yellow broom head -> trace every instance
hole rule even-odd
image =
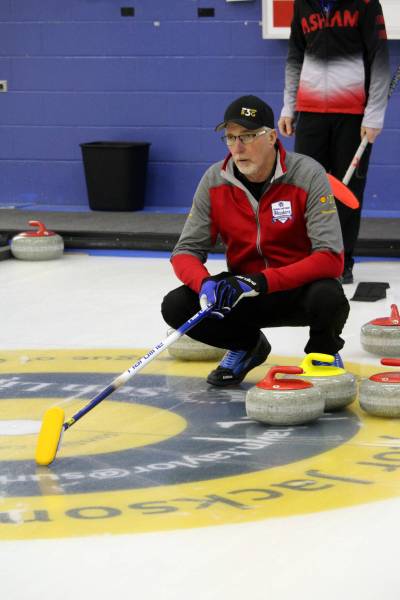
[[[51,407],[45,412],[42,423],[37,442],[35,458],[37,465],[47,466],[54,460],[60,441],[63,428],[65,414],[63,409],[59,407]]]

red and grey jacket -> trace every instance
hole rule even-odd
[[[327,113],[339,113],[364,114],[363,126],[380,129],[383,125],[390,81],[390,74],[386,30],[381,6],[379,0],[338,0],[330,3],[333,9],[327,14],[322,11],[320,0],[295,0],[285,77],[284,105],[280,116],[293,117],[296,111]]]
[[[269,293],[298,287],[318,279],[339,277],[343,269],[343,246],[341,230],[334,199],[324,170],[319,163],[308,157],[294,153],[286,153],[278,141],[276,170],[258,202],[235,176],[231,154],[222,162],[212,165],[202,177],[195,194],[192,208],[171,258],[172,264],[177,277],[194,291],[199,292],[203,279],[210,274],[204,265],[210,250],[215,244],[219,235],[224,245],[228,270],[234,274],[248,274],[261,273],[265,276]]]

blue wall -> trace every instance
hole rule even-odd
[[[204,170],[210,163],[223,157],[225,150],[213,127],[221,120],[224,108],[234,97],[249,92],[264,96],[278,115],[281,107],[287,40],[261,40],[261,0],[228,3],[223,0],[53,0],[0,0],[0,79],[8,80],[9,93],[0,93],[0,205],[34,205],[87,207],[87,197],[79,143],[99,140],[150,141],[151,145],[146,207],[178,206],[189,207],[195,187]],[[365,214],[372,216],[379,211],[400,211],[398,187],[400,136],[400,96],[398,90],[390,101],[385,130],[375,145],[366,195]],[[393,71],[400,59],[400,41],[390,41],[390,48]],[[215,8],[215,17],[198,17],[199,7]],[[122,6],[134,6],[134,17],[121,17]]]

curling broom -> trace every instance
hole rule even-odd
[[[38,465],[46,466],[53,462],[56,456],[57,451],[61,443],[63,433],[114,391],[123,385],[159,354],[197,324],[210,313],[212,307],[208,306],[198,312],[175,331],[166,338],[151,349],[133,365],[117,377],[104,389],[83,408],[69,419],[64,422],[65,414],[62,408],[57,406],[49,408],[44,415],[36,446],[35,460]]]
[[[358,166],[362,156],[368,144],[368,140],[366,134],[362,140],[343,178],[342,183],[347,186],[355,170]],[[400,65],[399,65],[391,80],[388,93],[388,99],[390,99],[397,85],[400,80]]]
[[[359,207],[359,203],[357,199],[347,186],[351,179],[355,170],[358,166],[365,150],[368,144],[368,139],[365,134],[347,170],[342,180],[342,182],[332,175],[327,174],[334,196],[340,201],[347,206],[354,209]],[[388,100],[391,97],[400,79],[400,65],[399,65],[391,80],[390,87],[389,85]]]

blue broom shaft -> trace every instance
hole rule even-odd
[[[210,306],[199,311],[174,332],[151,349],[147,354],[142,357],[133,365],[113,380],[112,383],[105,388],[97,395],[84,407],[64,423],[63,430],[65,431],[91,410],[103,400],[124,384],[144,367],[147,363],[152,361],[155,357],[163,351],[185,333],[188,331],[210,313],[212,307]]]
[[[112,393],[117,387],[112,383],[100,392],[95,398],[91,400],[89,404],[84,407],[64,423],[63,427],[64,431],[70,427],[82,417],[95,407],[98,404]]]

